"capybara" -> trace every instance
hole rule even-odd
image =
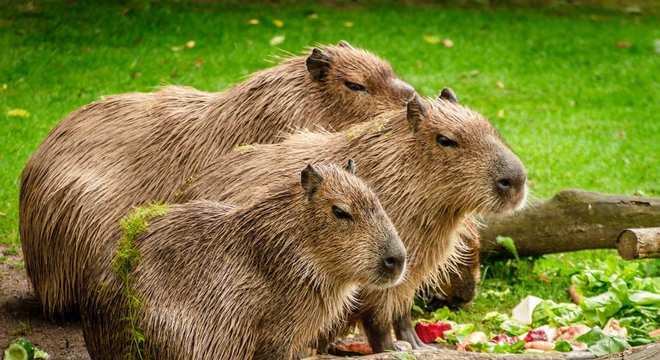
[[[276,142],[281,133],[300,127],[320,126],[327,129],[342,127],[344,122],[357,123],[394,109],[403,109],[415,90],[397,78],[388,64],[370,53],[342,42],[338,45],[314,48],[308,56],[293,57],[272,68],[258,72],[243,82],[224,92],[210,93],[182,87],[168,87],[153,93],[132,93],[107,97],[73,112],[52,131],[27,163],[22,175],[20,194],[20,233],[27,272],[46,315],[76,311],[76,304],[87,281],[87,275],[97,262],[105,242],[116,234],[117,222],[131,207],[153,201],[166,201],[201,168],[219,156],[242,144]]]
[[[86,342],[93,359],[115,359],[140,352],[139,358],[158,359],[289,359],[294,357],[315,338],[317,332],[331,328],[352,305],[358,288],[385,288],[398,284],[405,271],[406,251],[394,227],[373,192],[353,174],[353,163],[349,160],[346,170],[334,165],[316,164],[283,176],[262,192],[254,195],[249,203],[235,206],[203,200],[171,206],[165,215],[151,220],[145,233],[133,242],[139,258],[128,282],[118,282],[118,276],[104,272],[94,301],[82,304],[81,309]],[[141,305],[133,324],[128,321],[126,292],[118,291],[124,286],[131,286],[131,297],[137,298]],[[135,330],[145,337],[143,345],[134,343]]]
[[[360,307],[353,315],[360,318],[373,349],[379,352],[392,346],[391,331],[393,321],[399,327],[407,325],[400,318],[408,317],[415,291],[427,282],[432,282],[448,271],[449,259],[456,256],[457,230],[464,228],[463,220],[477,213],[497,213],[512,210],[522,205],[526,196],[526,172],[521,162],[508,147],[490,123],[479,114],[441,96],[437,101],[416,96],[407,106],[406,110],[385,114],[369,122],[356,125],[339,133],[318,133],[302,131],[277,144],[257,145],[238,150],[219,158],[199,175],[182,194],[180,201],[200,199],[237,203],[249,202],[254,195],[263,192],[272,182],[305,163],[342,161],[353,157],[361,164],[357,172],[376,192],[407,248],[409,268],[405,281],[393,288],[382,290],[365,289],[360,294]],[[418,342],[414,332],[398,330],[407,342]]]

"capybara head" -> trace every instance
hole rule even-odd
[[[430,288],[426,290],[424,296],[427,300],[428,304],[431,309],[436,309],[446,306],[452,309],[458,309],[470,303],[476,295],[481,274],[480,269],[480,243],[476,227],[474,227],[459,231],[460,241],[457,247],[460,249],[461,254],[458,258],[461,264],[457,264],[456,268],[448,274],[448,278],[440,284],[439,289]]]
[[[425,101],[418,96],[409,102],[407,108],[407,119],[413,132],[414,146],[417,146],[426,168],[424,175],[435,179],[429,179],[429,183],[442,184],[441,189],[428,189],[432,192],[441,192],[447,205],[459,205],[464,210],[486,213],[497,213],[517,209],[524,204],[527,192],[526,179],[526,172],[521,162],[505,143],[495,128],[479,114],[459,105],[453,92],[444,88],[439,97],[434,101]]]
[[[309,165],[301,172],[301,184],[307,199],[307,222],[317,228],[317,239],[311,239],[311,258],[326,273],[331,273],[348,282],[356,282],[362,285],[381,287],[390,287],[400,282],[404,274],[406,265],[406,250],[394,227],[374,193],[360,180],[354,175],[355,165],[350,159],[344,171],[327,171],[325,167]]]
[[[374,116],[385,111],[402,109],[415,93],[411,86],[398,78],[388,63],[367,51],[353,47],[345,41],[341,41],[338,45],[312,49],[311,53],[306,60],[306,66],[313,83],[317,84],[318,90],[327,93],[326,98],[337,102],[338,107],[361,119],[367,119],[363,115]]]

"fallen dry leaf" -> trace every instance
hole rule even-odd
[[[270,41],[270,45],[273,46],[279,45],[283,43],[285,40],[285,36],[283,35],[276,35],[278,36],[274,36]]]
[[[195,48],[196,44],[194,40],[189,40],[191,41],[186,42],[185,47],[189,49]]]
[[[273,24],[278,28],[282,28],[284,26],[284,22],[282,20],[276,19],[274,21],[273,19]]]
[[[499,89],[503,89],[505,86],[503,82],[498,80],[496,83],[496,87],[501,88]]]
[[[18,108],[14,109],[11,109],[7,111],[7,116],[10,117],[15,117],[26,118],[30,116],[30,114],[27,110]]]
[[[443,45],[448,48],[452,48],[454,45],[453,41],[451,39],[447,38],[446,38],[442,40]]]
[[[616,43],[616,47],[622,49],[626,49],[631,47],[633,45],[628,41],[627,41],[623,40],[625,41],[620,41]]]
[[[432,35],[424,35],[423,37],[425,42],[426,42],[433,45],[438,44],[443,41],[439,37]]]
[[[197,58],[194,63],[195,67],[200,68],[201,68],[204,63],[204,59],[200,58]]]
[[[248,20],[248,24],[253,25],[257,25],[261,22],[257,19],[253,19],[255,18]]]

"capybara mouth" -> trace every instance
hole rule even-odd
[[[526,184],[520,188],[520,190],[513,193],[502,194],[496,191],[495,197],[485,201],[482,209],[485,214],[505,214],[520,210],[525,207],[527,202],[528,188]]]
[[[406,272],[407,264],[404,264],[401,270],[394,272],[388,271],[384,271],[380,268],[377,272],[377,280],[371,282],[371,286],[380,289],[384,289],[396,286],[404,281]]]

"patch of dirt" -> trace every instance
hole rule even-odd
[[[51,359],[74,360],[85,360],[90,359],[85,346],[80,325],[77,320],[57,321],[50,321],[42,318],[40,304],[33,294],[30,283],[25,272],[19,248],[17,255],[10,247],[0,245],[0,355],[15,338],[25,337],[38,347],[50,354]]]

